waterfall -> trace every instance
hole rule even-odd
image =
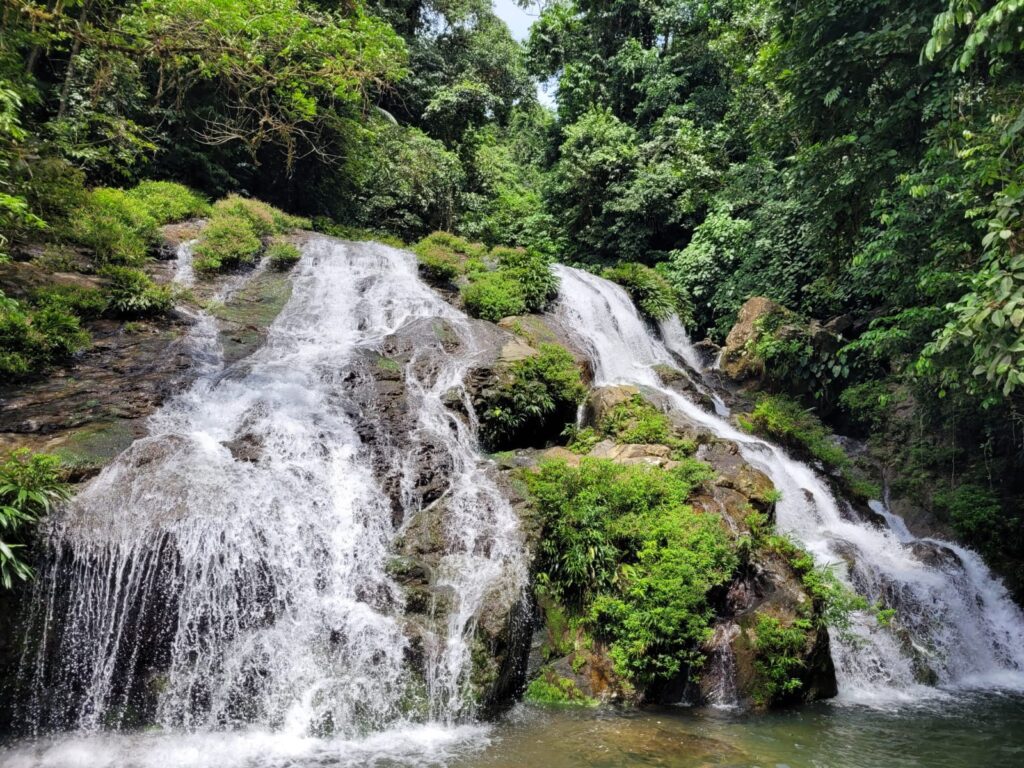
[[[293,295],[269,329],[265,345],[248,358],[226,368],[206,359],[197,382],[150,417],[148,436],[135,442],[51,520],[45,533],[49,558],[37,581],[31,657],[24,663],[36,693],[29,718],[37,731],[75,729],[88,744],[104,745],[103,730],[153,721],[168,733],[190,733],[174,747],[195,750],[199,764],[233,764],[258,745],[287,757],[310,752],[309,742],[325,736],[354,754],[352,744],[392,744],[381,733],[413,728],[415,750],[443,742],[432,722],[451,727],[474,713],[468,692],[475,621],[486,601],[524,589],[527,570],[516,516],[480,462],[472,411],[461,383],[484,349],[476,325],[419,281],[414,255],[380,245],[313,238],[292,274]],[[444,491],[446,543],[437,580],[453,594],[453,605],[426,650],[424,682],[411,669],[402,592],[388,568],[401,527],[421,513],[415,494],[405,493],[398,527],[375,465],[358,436],[361,414],[352,397],[352,372],[362,352],[376,350],[388,336],[419,321],[443,321],[454,341],[421,352],[441,358],[424,367],[415,356],[403,372],[416,429],[393,440],[389,471],[408,478],[424,440],[439,445],[452,469]],[[147,742],[133,758],[141,765],[167,764],[158,744]],[[208,316],[197,323],[201,347],[216,342],[216,327]],[[470,418],[460,419],[442,401],[455,390]],[[186,243],[179,257],[187,281],[190,249]],[[221,732],[218,748],[202,737]]]
[[[1000,582],[991,575],[975,553],[949,543],[908,537],[902,522],[883,528],[857,520],[832,494],[825,482],[808,466],[791,458],[776,446],[738,430],[719,413],[711,414],[663,384],[653,367],[660,364],[700,363],[679,323],[663,326],[661,339],[649,330],[623,289],[594,275],[559,265],[561,299],[557,310],[565,327],[590,356],[596,385],[633,384],[659,391],[678,413],[721,438],[735,442],[748,462],[766,473],[783,495],[777,506],[777,526],[811,552],[819,564],[833,566],[842,580],[868,598],[898,610],[891,629],[879,627],[868,615],[855,615],[851,633],[833,633],[831,644],[841,698],[853,701],[907,699],[936,691],[922,684],[921,665],[927,666],[939,687],[1024,687],[1024,617]]]

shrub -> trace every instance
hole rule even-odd
[[[32,309],[15,300],[8,298],[0,291],[0,372],[8,376],[20,376],[35,372],[60,359],[68,356],[88,345],[90,336],[80,326],[78,317],[59,305],[47,305]]]
[[[66,312],[73,313],[83,319],[93,319],[99,317],[106,311],[108,304],[108,299],[101,290],[74,285],[56,285],[40,289],[33,295],[33,302],[40,307],[50,306],[60,308]]]
[[[566,423],[574,418],[576,410],[586,397],[586,388],[583,384],[579,369],[571,355],[563,348],[554,344],[545,344],[540,347],[539,354],[513,363],[499,386],[487,393],[480,418],[482,437],[485,445],[493,450],[514,446],[524,441],[532,444],[560,434],[564,429]]]
[[[235,267],[242,264],[253,264],[262,248],[262,243],[249,218],[243,216],[221,213],[216,214],[202,231],[198,242],[193,249],[194,258],[192,263],[197,270],[209,272]]]
[[[82,206],[70,214],[70,236],[73,241],[92,250],[99,264],[136,264],[141,262],[158,239],[158,222],[140,200],[119,189],[101,187],[89,191]]]
[[[839,398],[840,405],[853,424],[867,430],[879,431],[884,427],[889,416],[890,408],[894,398],[885,382],[876,380],[871,380],[846,388],[841,394]]]
[[[596,636],[610,643],[610,653],[618,672],[633,682],[644,684],[676,676],[684,664],[700,665],[700,646],[708,637],[714,613],[707,597],[710,591],[730,580],[738,560],[719,517],[692,510],[686,503],[695,488],[712,475],[706,464],[690,459],[671,471],[643,465],[620,465],[608,460],[583,458],[578,468],[559,461],[542,464],[539,472],[528,474],[526,481],[542,530],[538,564],[552,596],[570,608]]]
[[[849,460],[842,448],[831,439],[831,433],[816,416],[801,407],[796,401],[781,395],[771,395],[760,398],[749,416],[739,416],[738,420],[741,426],[748,431],[777,441],[790,448],[820,461],[828,467],[844,468],[849,464]]]
[[[561,677],[551,668],[544,668],[536,679],[531,681],[524,694],[525,700],[535,704],[565,706],[595,706],[598,701],[585,695],[579,688],[573,679]]]
[[[168,287],[156,285],[149,276],[139,270],[126,267],[107,267],[101,274],[108,279],[109,311],[121,317],[141,317],[163,314],[170,310],[173,305],[173,299]]]
[[[953,489],[941,489],[934,494],[933,501],[936,507],[947,514],[951,524],[959,537],[968,543],[985,551],[996,545],[1005,522],[1002,508],[999,499],[993,491],[984,486],[971,483],[965,483]]]
[[[69,497],[69,489],[60,477],[61,461],[56,457],[43,454],[32,454],[26,449],[20,449],[10,453],[0,466],[0,536],[0,582],[9,590],[15,577],[26,580],[32,576],[32,570],[19,556],[18,551],[23,545],[17,541],[24,526],[31,524],[47,513],[55,503]]]
[[[802,655],[808,640],[808,633],[811,629],[809,621],[798,619],[790,626],[783,625],[778,618],[763,614],[757,616],[754,666],[756,677],[754,696],[755,702],[762,706],[774,704],[799,691],[803,684],[798,672],[803,668]]]
[[[655,408],[640,395],[636,395],[627,402],[618,404],[604,417],[599,425],[600,433],[620,443],[661,444],[673,448],[677,456],[692,454],[695,449],[693,442],[679,438],[668,416]]]
[[[291,268],[301,259],[301,253],[299,249],[295,244],[284,241],[275,241],[267,248],[267,256],[272,268],[283,271]]]
[[[494,322],[498,321],[505,317],[522,314],[527,311],[527,302],[523,287],[515,278],[504,271],[483,272],[468,284],[461,287],[460,293],[467,312],[471,316]]]
[[[307,229],[311,227],[310,220],[290,215],[261,201],[232,194],[214,204],[213,213],[215,219],[226,216],[243,218],[248,221],[255,233],[261,237],[288,232],[297,229]]]
[[[426,236],[414,246],[413,251],[417,256],[421,271],[428,280],[435,282],[446,283],[465,273],[472,268],[483,269],[483,260],[487,254],[487,247],[479,243],[472,243],[451,233],[438,231]]]
[[[161,225],[180,221],[190,218],[209,215],[211,208],[207,200],[200,194],[183,185],[166,181],[145,181],[128,191],[127,196],[138,203]]]
[[[559,281],[552,271],[549,258],[535,251],[517,248],[496,247],[492,252],[492,257],[496,259],[500,268],[499,272],[518,283],[522,290],[526,312],[543,312],[558,293]]]
[[[679,312],[679,303],[674,289],[667,279],[649,267],[634,262],[624,262],[614,267],[605,269],[602,274],[604,278],[617,283],[625,289],[641,313],[653,321],[665,320]]]

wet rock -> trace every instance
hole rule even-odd
[[[244,433],[236,439],[221,443],[229,450],[236,461],[251,463],[255,463],[259,461],[262,456],[264,449],[264,439],[255,433]]]
[[[720,367],[724,374],[736,381],[745,381],[751,379],[759,379],[764,373],[762,364],[750,348],[757,339],[760,332],[760,325],[765,319],[787,312],[782,306],[764,297],[755,297],[748,300],[740,309],[735,323],[728,336],[722,351]]]

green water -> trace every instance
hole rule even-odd
[[[482,754],[454,763],[461,768],[510,768],[514,766],[620,768],[630,766],[776,768],[1024,768],[1024,698],[987,694],[967,695],[889,710],[831,704],[817,705],[782,713],[747,715],[708,710],[661,710],[627,714],[604,711],[544,710],[520,707],[492,732],[490,745]]]
[[[1024,768],[1024,697],[973,693],[886,709],[825,703],[787,712],[756,715],[680,708],[624,712],[606,709],[568,710],[518,706],[497,724],[449,727],[441,724],[409,725],[355,739],[323,739],[280,731],[233,731],[185,733],[155,730],[135,733],[83,733],[58,735],[0,746],[1,768],[630,768],[646,766],[673,768]]]

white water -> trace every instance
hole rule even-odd
[[[222,370],[208,360],[195,384],[152,415],[149,436],[135,443],[97,477],[52,524],[47,537],[54,560],[38,581],[36,626],[43,632],[37,657],[26,662],[36,681],[32,717],[37,729],[75,729],[78,734],[13,752],[16,765],[279,765],[301,756],[354,765],[389,758],[411,760],[424,750],[444,751],[445,744],[481,738],[481,729],[455,725],[474,711],[468,692],[472,632],[484,601],[514,598],[526,583],[522,540],[511,508],[481,466],[473,425],[459,420],[443,406],[441,396],[461,383],[480,350],[472,324],[418,280],[413,255],[376,244],[351,244],[318,237],[309,243],[294,273],[292,297],[269,330],[266,345],[241,364]],[[409,666],[401,590],[386,570],[396,534],[391,509],[347,409],[346,377],[363,349],[376,349],[385,337],[420,319],[442,319],[457,344],[449,354],[439,344],[421,353],[440,357],[431,376],[420,377],[415,357],[406,370],[409,408],[418,416],[414,434],[396,436],[393,460],[400,474],[412,475],[417,451],[426,439],[441,446],[453,467],[444,497],[446,542],[439,578],[455,595],[449,618],[427,649],[426,680],[418,685]],[[139,714],[156,722],[167,735],[103,736],[101,730],[131,725]],[[227,444],[239,440],[259,455],[253,462],[236,458]],[[216,342],[215,324],[197,324],[196,341]],[[401,519],[412,520],[420,511],[407,493]]]
[[[869,702],[909,699],[931,691],[917,682],[911,645],[934,672],[940,686],[1024,687],[1024,618],[1000,582],[992,577],[975,553],[943,542],[901,540],[902,531],[868,525],[845,513],[824,482],[812,468],[787,456],[781,449],[741,431],[720,416],[709,413],[662,384],[653,366],[673,363],[673,352],[685,361],[700,361],[679,328],[666,327],[669,345],[651,334],[622,288],[588,273],[560,266],[561,298],[558,310],[565,325],[591,357],[596,385],[634,384],[660,391],[678,413],[722,438],[736,442],[747,461],[766,472],[783,495],[777,507],[777,526],[803,544],[821,565],[833,565],[841,577],[871,600],[878,600],[897,609],[893,630],[880,628],[870,616],[857,616],[852,638],[833,633],[832,649],[842,699]],[[938,565],[926,563],[915,550],[937,553]]]

